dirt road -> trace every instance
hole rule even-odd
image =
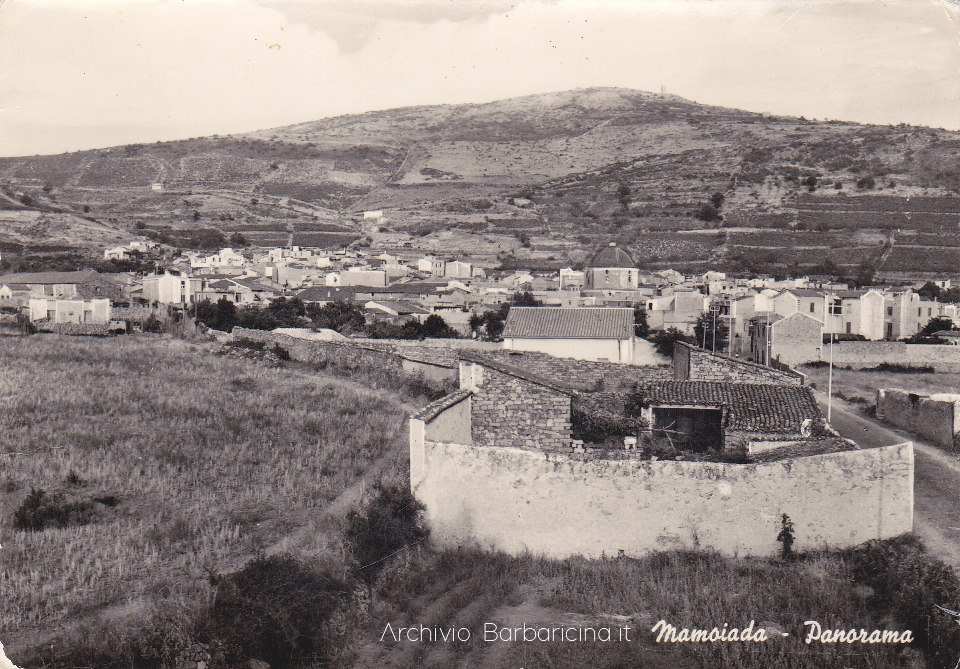
[[[914,516],[914,531],[937,557],[960,569],[960,455],[946,451],[906,432],[891,427],[863,415],[853,405],[834,399],[832,413],[832,425],[842,435],[855,441],[864,448],[877,447],[912,441],[915,449]],[[817,391],[817,398],[826,416],[826,397]]]

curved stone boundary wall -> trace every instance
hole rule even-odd
[[[781,548],[776,539],[781,527],[781,514],[788,514],[795,525],[795,549],[848,548],[870,540],[894,537],[912,531],[913,505],[913,443],[754,464],[738,464],[635,460],[579,460],[565,455],[514,448],[474,446],[431,439],[434,425],[443,417],[441,436],[455,434],[457,422],[469,421],[469,398],[430,419],[411,418],[411,483],[415,496],[424,504],[433,539],[441,546],[478,545],[518,555],[526,551],[555,557],[636,555],[667,549],[714,549],[726,555],[775,555]]]
[[[237,327],[227,337],[226,341],[246,340],[262,342],[269,347],[276,344],[287,350],[293,360],[315,364],[332,364],[352,366],[371,365],[387,368],[395,372],[421,376],[429,381],[447,385],[455,383],[458,377],[457,366],[417,355],[415,350],[402,351],[394,349],[388,342],[375,346],[346,340],[326,341],[306,339],[285,334]]]

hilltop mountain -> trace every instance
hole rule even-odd
[[[584,245],[611,238],[626,244],[649,263],[708,261],[728,265],[777,262],[762,255],[770,249],[790,248],[801,265],[825,256],[803,230],[840,229],[837,249],[853,246],[863,250],[827,255],[848,266],[864,261],[891,263],[890,270],[939,269],[939,265],[899,259],[901,244],[922,249],[960,233],[960,171],[956,162],[960,133],[906,126],[878,126],[778,117],[698,104],[681,98],[618,88],[592,88],[475,104],[412,107],[338,117],[245,134],[126,146],[51,156],[0,159],[0,240],[27,245],[96,243],[90,224],[103,225],[109,236],[154,229],[179,242],[179,232],[200,227],[235,232],[256,243],[328,243],[368,236],[374,245],[391,246],[414,234],[423,248],[491,254],[513,253],[576,261]],[[760,227],[782,232],[757,245],[738,231]],[[384,209],[387,224],[362,224],[360,211]],[[716,192],[723,195],[719,213],[707,204]]]

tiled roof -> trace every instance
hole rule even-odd
[[[472,392],[468,390],[461,389],[454,392],[430,403],[411,416],[412,418],[421,420],[428,421],[434,418],[446,409],[458,403],[471,396]]]
[[[85,270],[83,271],[18,273],[0,276],[0,285],[15,283],[26,284],[70,284],[90,282],[98,278],[98,272],[91,270]]]
[[[955,338],[960,337],[960,330],[942,330],[934,333],[933,336],[938,337],[948,337]]]
[[[782,291],[780,294],[789,293],[798,297],[824,297],[824,291],[813,289],[809,289],[789,288]]]
[[[323,301],[352,300],[358,289],[357,287],[310,286],[299,292],[296,296],[303,301]]]
[[[727,428],[732,430],[763,433],[797,433],[805,419],[822,420],[822,414],[809,388],[805,386],[730,383],[695,381],[653,381],[642,385],[646,401],[652,404],[723,406],[728,411]]]
[[[636,264],[627,252],[622,249],[614,243],[600,249],[591,259],[587,266],[593,268],[636,268]]]
[[[395,311],[399,314],[425,314],[430,312],[428,310],[412,302],[399,300],[371,300],[370,304],[378,305],[387,309]]]
[[[567,338],[590,339],[629,339],[633,334],[633,310],[629,308],[585,307],[514,307],[510,310],[502,336],[506,338]]]

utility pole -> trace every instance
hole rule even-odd
[[[715,354],[716,352],[716,336],[717,316],[717,312],[712,310],[713,321],[712,346],[712,353]]]
[[[832,386],[833,364],[833,355],[834,333],[830,332],[830,352],[828,374],[828,391],[827,414],[827,422],[830,423],[832,415]]]

